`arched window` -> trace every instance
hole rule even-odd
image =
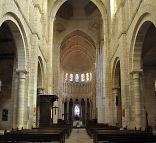
[[[89,73],[86,73],[86,81],[89,81],[90,77],[89,79]]]
[[[73,81],[73,74],[70,74],[70,81]]]
[[[83,72],[81,75],[81,82],[84,82],[85,80],[85,74]]]
[[[90,82],[92,79],[92,73],[90,71]]]
[[[75,105],[74,112],[75,117],[80,117],[80,107],[77,105]]]
[[[68,79],[68,73],[65,73],[64,80],[67,81]]]
[[[79,74],[75,74],[75,82],[79,82]]]

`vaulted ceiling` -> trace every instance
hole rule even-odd
[[[97,11],[97,7],[89,0],[69,0],[65,2],[60,8],[57,13],[57,16],[59,16],[65,19],[69,19],[74,16],[78,14],[79,13],[84,14],[86,16],[90,16],[96,9]]]
[[[62,43],[61,48],[61,62],[62,66],[65,71],[74,72],[84,72],[91,71],[93,63],[95,62],[95,47],[94,43],[91,38],[84,33],[78,30],[71,33],[66,37]]]
[[[99,35],[99,27],[101,20],[101,16],[99,11],[95,4],[92,1],[88,0],[69,0],[65,2],[64,2],[62,6],[59,9],[56,15],[56,19],[58,20],[55,24],[56,31],[65,37],[61,43],[60,54],[60,62],[62,67],[64,71],[67,71],[73,73],[77,73],[88,72],[92,71],[93,66],[95,62],[96,52],[95,39],[97,32]],[[61,33],[65,32],[69,34],[68,35],[64,35]],[[69,28],[73,28],[72,32],[70,31],[71,29]],[[89,35],[87,32],[93,33]],[[77,21],[80,20],[76,24],[75,20]],[[94,35],[94,42],[92,36]],[[71,32],[66,32],[67,30]],[[61,22],[58,21],[61,19]],[[71,24],[73,21],[73,25]],[[83,28],[87,28],[84,30]],[[65,21],[64,23],[62,22]],[[70,22],[70,27],[69,25]],[[87,25],[82,25],[85,24]],[[80,26],[82,27],[81,29]]]

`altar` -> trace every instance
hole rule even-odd
[[[81,121],[75,120],[77,121],[73,121],[73,127],[78,127],[78,128],[83,126],[82,121]]]

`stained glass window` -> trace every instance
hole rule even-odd
[[[74,113],[75,117],[78,116],[76,117],[80,117],[80,108],[77,104],[74,109]]]
[[[79,74],[75,74],[75,82],[79,82]]]
[[[83,72],[81,75],[81,81],[84,82],[85,80],[85,74]]]
[[[73,74],[70,74],[70,81],[73,81]]]
[[[89,73],[86,73],[86,81],[89,81]]]
[[[65,73],[65,75],[64,80],[67,81],[68,79],[68,73]]]

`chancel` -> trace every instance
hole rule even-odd
[[[156,39],[156,0],[0,0],[0,142],[44,142],[77,143],[119,142],[130,143],[143,143],[156,142]]]

